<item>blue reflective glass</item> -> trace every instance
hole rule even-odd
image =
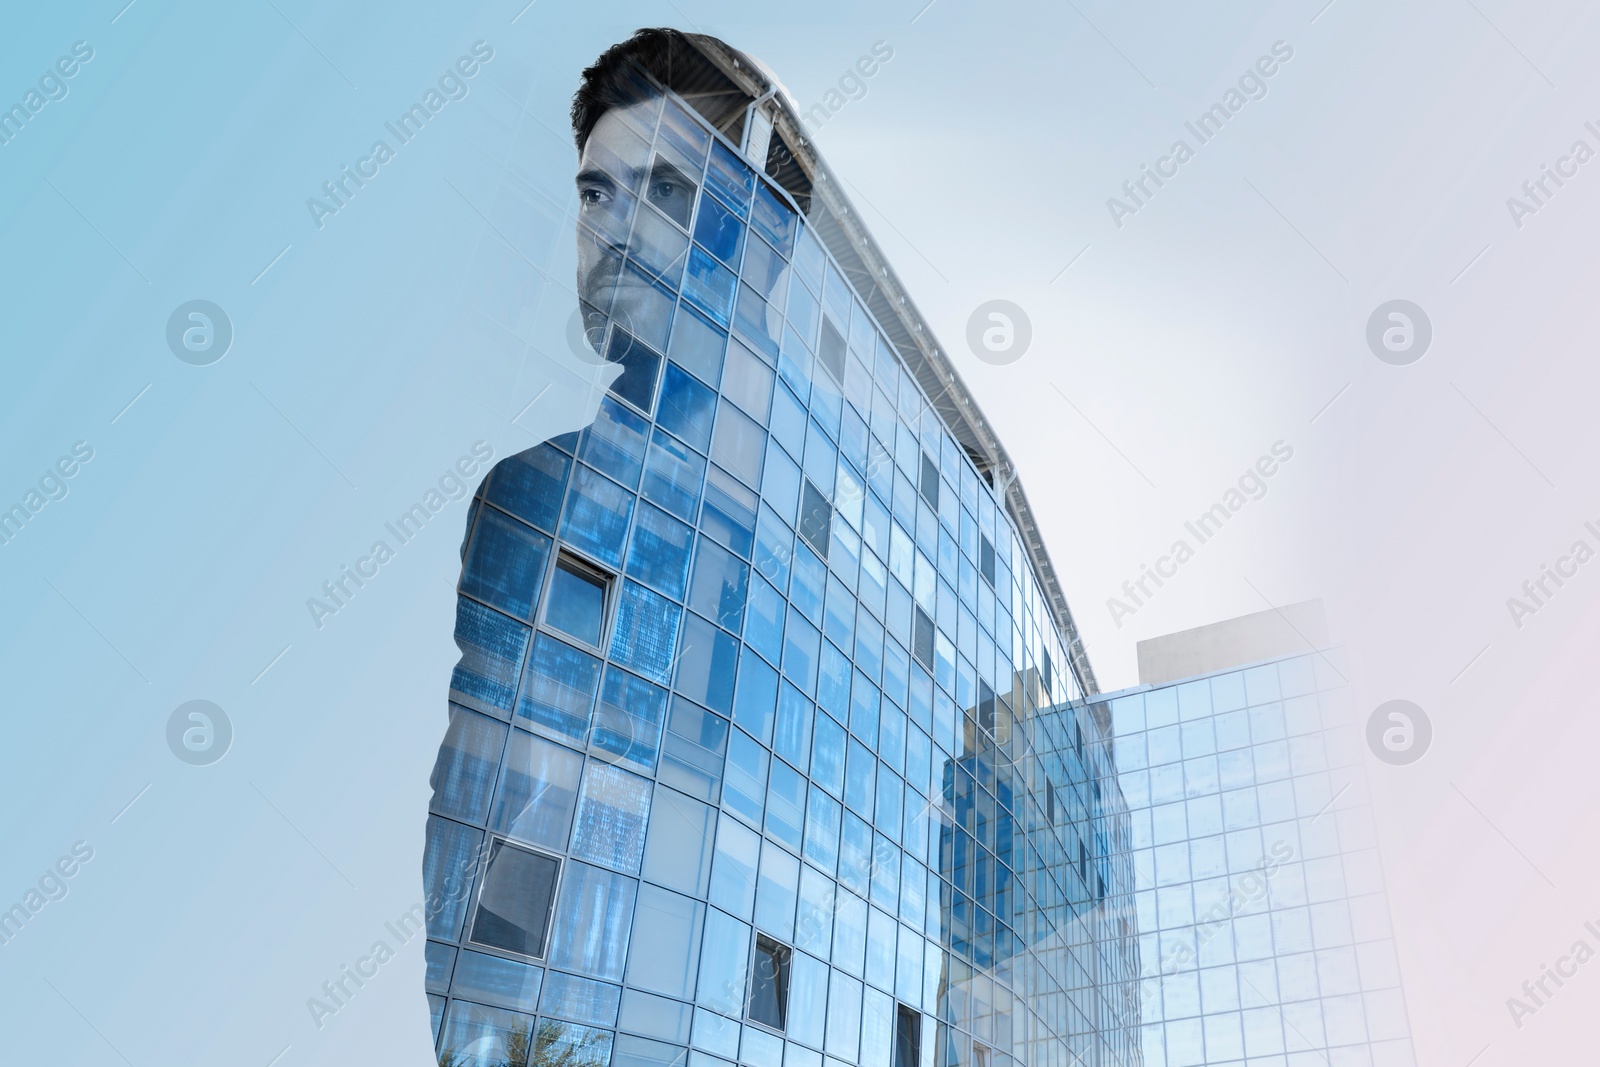
[[[770,426],[772,437],[779,442],[792,458],[797,461],[803,457],[807,420],[804,408],[788,387],[774,389]]]
[[[751,581],[748,599],[748,608],[743,639],[775,665],[781,661],[783,626],[786,605],[780,593],[759,577]]]
[[[766,830],[771,837],[797,853],[801,850],[803,825],[805,813],[806,782],[802,775],[781,761],[771,763],[771,771],[767,801]]]
[[[842,807],[839,802],[813,784],[809,792],[806,821],[805,856],[831,875],[837,864]]]
[[[744,225],[734,213],[713,197],[702,195],[700,199],[699,213],[695,222],[694,239],[721,261],[736,269],[739,265],[744,235]]]
[[[753,544],[758,497],[751,490],[740,484],[724,471],[713,465],[708,472],[700,523],[701,529],[722,544],[743,557],[748,557]]]
[[[713,803],[718,801],[729,722],[681,697],[674,697],[672,704],[672,713],[663,739],[659,780],[688,794]]]
[[[811,702],[789,683],[785,680],[780,689],[773,741],[773,751],[804,772],[809,767],[809,746],[813,715]]]
[[[657,417],[658,424],[702,453],[709,448],[716,407],[716,394],[685,371],[675,365],[669,365],[664,376],[661,401]]]
[[[506,739],[506,726],[494,719],[454,705],[451,709],[450,723],[435,766],[431,783],[433,790],[432,811],[480,823],[485,817]]]
[[[780,311],[748,284],[741,282],[738,287],[737,301],[734,325],[741,335],[749,341],[754,349],[770,359],[777,357],[780,349],[780,337],[783,321]]]
[[[721,326],[728,327],[733,307],[737,277],[731,270],[719,263],[704,249],[695,244],[690,250],[683,290],[685,298],[693,301]]]
[[[610,650],[611,659],[663,684],[669,680],[682,609],[657,593],[631,581],[625,581],[621,592]]]
[[[796,542],[790,593],[791,603],[796,607],[815,625],[820,627],[823,621],[823,606],[827,577],[826,565],[804,543]]]
[[[780,448],[768,448],[762,478],[763,500],[787,523],[798,513],[801,481],[800,468]]]
[[[582,739],[588,730],[592,705],[599,678],[600,663],[598,659],[546,634],[539,634],[534,641],[528,659],[528,667],[517,709],[518,715],[573,739]]]
[[[667,705],[667,690],[614,667],[608,666],[590,737],[593,748],[613,754],[624,764],[647,772],[654,767]]]
[[[701,537],[695,553],[694,575],[689,594],[689,606],[726,628],[738,632],[742,627],[749,568],[744,562],[708,538]]]
[[[877,761],[870,749],[852,736],[848,741],[845,780],[845,804],[868,820],[872,818],[875,798]]]
[[[879,731],[880,703],[879,691],[863,674],[857,672],[852,690],[850,724],[851,733],[864,741],[876,745],[878,741]]]
[[[780,307],[784,304],[788,279],[787,263],[765,240],[753,240],[748,243],[741,273],[741,279],[770,302]]]
[[[739,645],[736,639],[693,613],[685,617],[677,664],[676,691],[724,715],[730,711],[733,696]]]
[[[787,588],[789,580],[789,565],[793,554],[794,536],[792,532],[764,500],[760,510],[756,533],[756,543],[753,562],[756,570],[780,588]],[[781,454],[778,449],[769,450],[769,457]]]
[[[523,962],[474,951],[462,951],[450,990],[452,995],[516,1010],[532,1012],[537,1002],[544,973],[542,969]]]
[[[763,183],[758,183],[751,218],[751,226],[765,238],[783,255],[788,256],[792,249],[797,226],[797,217],[793,210],[778,197]]]
[[[872,858],[873,835],[869,824],[847,809],[843,814],[840,843],[840,857],[839,878],[846,886],[863,896],[868,895]]]
[[[851,669],[848,658],[829,641],[823,641],[821,648],[817,694],[816,698],[818,704],[841,721],[848,721],[850,715]]]
[[[814,780],[836,796],[842,796],[844,781],[844,768],[846,745],[846,734],[844,728],[825,714],[816,717],[811,773]]]
[[[485,488],[485,499],[537,527],[550,532],[554,531],[566,485],[571,460],[546,443],[515,455],[496,464]]]
[[[806,694],[815,694],[819,654],[820,632],[791,607],[786,624],[782,668],[784,675]]]
[[[560,894],[551,922],[550,946],[547,958],[549,965],[620,982],[626,957],[637,886],[636,880],[576,861],[564,864]]]
[[[479,509],[461,576],[461,591],[522,619],[530,619],[536,603],[551,540],[491,507]]]
[[[778,674],[750,649],[746,648],[741,657],[733,715],[734,721],[764,744],[770,743],[778,692]]]
[[[682,306],[677,316],[668,353],[670,360],[715,389],[719,385],[727,339],[726,331],[718,328],[687,306]]]
[[[756,184],[754,171],[721,141],[713,142],[706,174],[706,187],[714,191],[742,216],[748,213],[752,191]]]
[[[761,826],[766,791],[769,756],[766,749],[742,731],[735,728],[731,736],[724,776],[723,807],[739,815],[755,826]]]
[[[424,883],[439,892],[443,906],[426,914],[427,935],[431,938],[456,940],[478,867],[479,852],[484,832],[432,814],[427,820],[423,869]]]
[[[628,574],[676,599],[682,599],[685,593],[693,534],[691,528],[653,507],[642,505],[638,510],[630,546],[627,569]]]
[[[476,706],[510,711],[518,682],[522,660],[528,647],[531,629],[464,597],[458,597],[455,637],[462,656],[452,675],[451,688],[457,699]]]
[[[573,855],[625,873],[637,874],[642,859],[648,822],[652,787],[650,780],[597,760],[590,760],[586,768],[574,826],[571,850]]]
[[[748,486],[759,489],[766,435],[757,423],[731,404],[724,398],[719,405],[710,454],[721,467],[732,473]]]
[[[829,576],[824,633],[840,647],[847,649],[853,647],[855,622],[857,607],[855,599],[838,578]]]
[[[685,521],[693,521],[706,465],[704,458],[658,428],[654,431],[646,463],[641,491],[642,497],[659,505]]]
[[[580,464],[577,468],[563,518],[560,536],[562,540],[589,553],[596,558],[614,567],[620,567],[622,547],[627,532],[634,500],[633,495],[592,469]]]
[[[636,487],[642,469],[649,432],[649,424],[645,419],[608,396],[602,399],[596,418],[586,431],[579,447],[579,459],[630,488]]]

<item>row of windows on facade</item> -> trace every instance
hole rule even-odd
[[[608,612],[607,603],[615,579],[599,569],[562,552],[551,571],[552,593],[546,595],[546,626],[583,641],[599,651],[599,632],[613,612]],[[746,579],[742,569],[735,571],[736,577],[729,579],[729,566],[740,568],[744,566],[713,542],[701,537],[694,581],[690,586],[689,603],[707,613],[719,612],[723,621],[730,621],[728,615],[743,609],[737,594]],[[504,606],[506,600],[499,590],[487,587],[477,577],[480,571],[496,569],[499,560],[509,555],[524,564],[523,583],[536,587],[539,580],[535,566],[544,564],[542,556],[524,551],[510,551],[493,547],[481,548],[485,540],[481,533],[474,539],[474,546],[468,557],[467,575],[463,582],[463,591],[489,597]],[[554,687],[569,694],[580,694],[586,703],[592,699],[595,682],[598,676],[598,661],[557,644],[550,644],[542,637],[535,643],[534,656],[544,663],[559,662],[559,666],[569,668],[564,677],[553,678]],[[755,679],[748,690],[760,696],[752,697],[751,706],[759,706],[762,721],[771,719],[776,676],[772,669],[746,655],[741,658],[741,671],[747,663],[755,673],[747,676]],[[854,707],[842,716],[853,722],[864,715],[873,728],[866,731],[872,741],[878,740],[876,727],[879,713],[876,688],[870,679],[863,681],[858,665],[852,673],[856,676]],[[994,707],[1007,708],[1011,701],[1005,696],[996,696],[985,684],[980,685],[977,708],[978,721],[986,730],[985,737],[996,727]],[[876,672],[876,652],[870,657],[862,653],[866,647],[859,640],[855,642],[855,663],[867,665]],[[661,640],[657,633],[653,653],[659,658],[670,657],[675,643],[671,640]],[[659,613],[634,610],[623,614],[651,626],[659,620]],[[588,709],[586,705],[568,716],[579,732],[587,725]],[[711,702],[726,710],[728,691],[732,689],[731,680],[724,676],[721,699]],[[785,649],[783,654],[763,643],[772,659],[789,663],[786,657],[793,648]],[[900,660],[900,669],[894,673],[897,687],[890,692],[894,700],[899,701],[898,685],[904,674],[904,662]],[[485,508],[478,525],[480,531],[499,512]],[[843,712],[847,697],[840,695],[832,710]],[[765,723],[756,733],[769,741],[770,723]],[[830,642],[827,649],[848,669],[846,657],[834,651]],[[532,607],[524,602],[512,605],[513,610],[532,612]],[[497,532],[504,529],[506,520],[500,519],[488,528]],[[575,678],[570,670],[574,663],[586,665]],[[1076,744],[1082,745],[1082,727],[1076,727]],[[654,732],[659,732],[659,721],[644,724]],[[883,647],[889,651],[897,650],[898,644],[890,641]],[[912,701],[914,708],[924,708],[927,700]],[[623,661],[638,670],[639,664],[624,656]],[[612,659],[618,659],[617,643],[612,642]],[[810,665],[814,655],[806,648],[805,662]],[[1054,792],[1052,788],[1046,801],[1054,808]],[[941,709],[951,708],[947,701],[940,698]],[[685,553],[680,569],[687,570],[687,557]],[[896,656],[885,657],[892,667],[896,662]],[[491,482],[490,500],[497,499]],[[832,672],[822,671],[824,683]],[[741,681],[739,705],[745,692]],[[872,698],[868,704],[862,704],[866,697]],[[804,684],[813,684],[809,676]],[[709,574],[710,581],[701,580]],[[684,644],[689,644],[686,633]],[[818,604],[813,610],[822,610]],[[559,597],[553,592],[560,589]],[[848,684],[848,674],[843,681]]]

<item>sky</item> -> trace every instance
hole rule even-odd
[[[1,1016],[19,1060],[243,1063],[428,1062],[419,939],[319,1029],[304,1002],[415,902],[428,773],[442,728],[462,500],[452,500],[336,615],[315,619],[305,604],[476,448],[497,459],[582,422],[605,378],[567,349],[573,197],[565,111],[579,69],[637,26],[668,24],[715,34],[768,64],[803,110],[821,101],[881,41],[893,54],[816,132],[816,141],[1014,458],[1104,690],[1136,685],[1138,640],[1307,599],[1323,600],[1360,710],[1408,698],[1432,718],[1432,750],[1409,767],[1374,766],[1374,802],[1420,1062],[1488,1065],[1585,1058],[1594,993],[1585,973],[1518,1027],[1505,1002],[1598,919],[1590,652],[1598,632],[1600,538],[1600,484],[1592,465],[1594,227],[1600,207],[1597,14],[1574,0],[1284,3],[837,3],[794,8],[732,3],[333,4],[116,1],[19,9],[0,45],[0,103],[47,82],[48,101],[0,150],[0,503],[48,501],[0,551],[0,657],[8,687],[0,898],[18,898],[79,841],[94,854],[0,955]],[[462,57],[478,58],[464,91],[332,214],[307,205]],[[195,699],[222,707],[234,735],[222,761],[197,767],[174,758],[166,736],[175,708]],[[983,363],[964,341],[973,311],[997,298],[1024,309],[1033,340],[1013,363]],[[223,357],[201,366],[177,357],[167,331],[197,299],[224,309],[233,336]],[[1385,361],[1368,341],[1369,319],[1397,299],[1423,310],[1432,340]],[[1280,460],[1203,545],[1187,528],[1269,456]],[[1137,604],[1123,589],[1186,539],[1193,554]],[[1188,129],[1233,89],[1244,99],[1212,137]],[[1147,168],[1170,168],[1162,186],[1126,193]]]

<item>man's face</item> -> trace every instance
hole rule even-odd
[[[653,129],[660,100],[610,109],[599,119],[583,149],[576,181],[579,203],[579,222],[577,232],[577,285],[586,333],[592,345],[600,345],[607,322],[615,321],[625,330],[641,318],[642,299],[649,287],[644,279],[623,271],[623,255],[628,251],[632,223],[641,198],[687,228],[695,189],[676,167],[655,155],[644,131]]]

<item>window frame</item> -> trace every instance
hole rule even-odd
[[[553,546],[552,559],[543,580],[536,629],[602,658],[606,657],[619,599],[620,576],[556,538]],[[591,644],[579,635],[573,634],[548,620],[556,574],[564,563],[569,563],[569,571],[581,577],[598,578],[602,587],[602,605],[597,643]]]
[[[787,1030],[792,964],[794,949],[780,940],[757,929],[753,938],[749,967],[744,1012],[745,1021],[774,1034],[785,1035]],[[779,1023],[776,1027],[766,1020],[752,1014],[755,1002],[757,970],[763,955],[763,943],[773,951],[767,956],[776,963],[776,971],[771,980],[776,987]]]
[[[471,896],[470,906],[463,921],[459,943],[461,947],[523,962],[531,960],[543,962],[548,956],[554,919],[567,863],[567,857],[493,831],[485,831],[485,842],[476,872],[476,883]],[[483,893],[487,886],[487,876],[490,860],[496,854],[496,845],[514,848],[555,862],[555,873],[551,883],[548,911],[545,917],[540,954],[536,956],[522,953],[496,945],[474,940],[473,933]]]

